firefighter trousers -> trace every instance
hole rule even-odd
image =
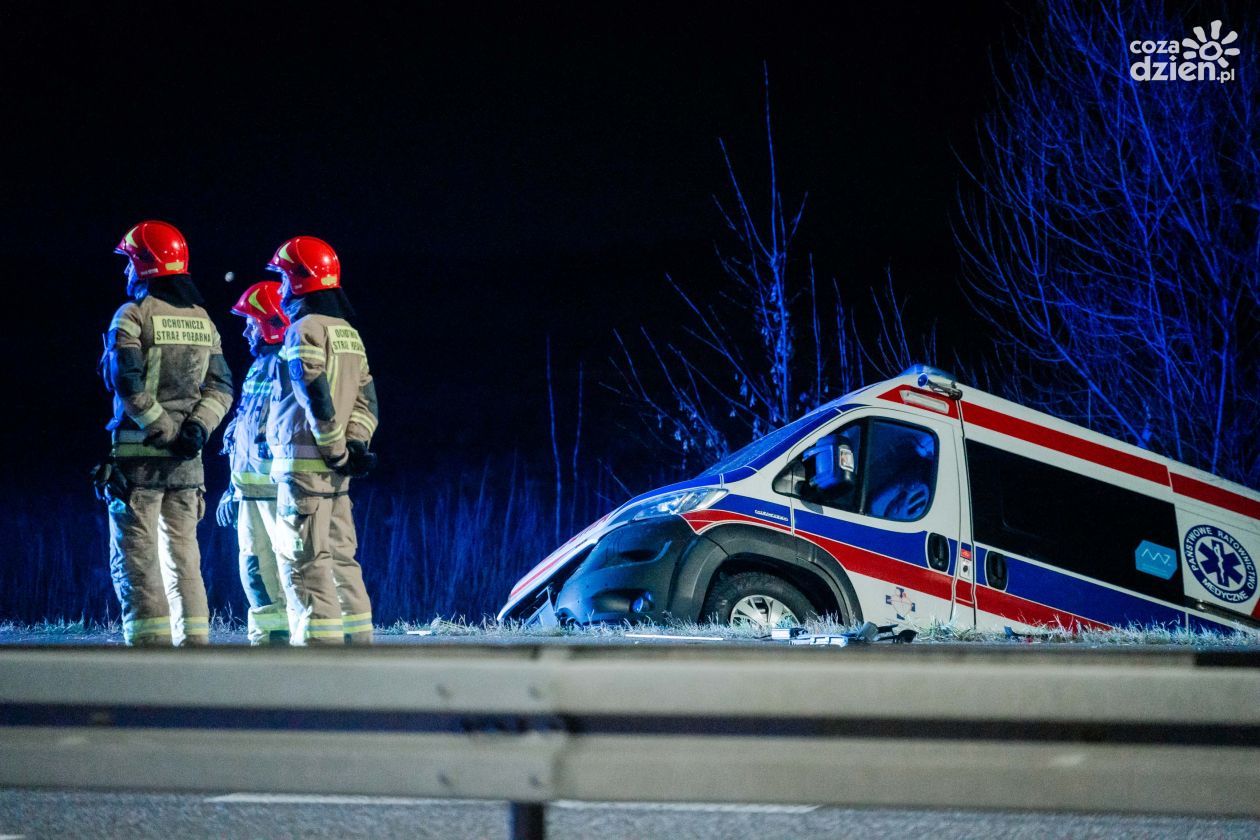
[[[267,645],[273,632],[288,633],[289,629],[284,586],[281,582],[274,545],[276,524],[276,499],[243,499],[239,501],[237,523],[240,578],[250,606],[247,615],[247,636],[252,645]]]
[[[344,494],[330,497],[301,495],[282,484],[279,489],[276,548],[282,580],[287,596],[290,644],[297,646],[372,642],[371,604],[364,586],[361,567],[356,560],[357,540],[349,496]]]
[[[121,608],[124,637],[128,645],[174,644],[183,647],[209,643],[209,611],[201,570],[196,528],[205,511],[204,494],[200,488],[173,489],[134,487],[125,502],[118,498],[109,503],[111,574]]]

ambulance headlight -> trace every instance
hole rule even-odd
[[[718,488],[696,488],[688,490],[673,492],[645,500],[623,511],[617,518],[623,521],[636,521],[653,518],[676,515],[707,508],[726,495],[728,491]]]

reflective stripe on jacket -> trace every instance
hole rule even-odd
[[[106,333],[103,373],[114,398],[114,414],[107,428],[114,432],[114,457],[124,458],[123,469],[129,480],[138,486],[167,487],[200,486],[204,480],[200,456],[185,462],[171,457],[168,451],[143,444],[144,435],[136,436],[166,417],[176,429],[188,418],[203,426],[208,436],[217,427],[232,404],[232,379],[223,356],[219,334],[202,306],[178,306],[150,295],[127,303],[117,310]]]
[[[267,426],[267,437],[273,456],[271,478],[290,483],[296,491],[316,495],[345,492],[350,479],[332,470],[346,461],[346,439],[369,442],[377,424],[376,400],[366,352],[358,332],[345,320],[312,313],[296,320],[287,330]]]
[[[274,382],[278,374],[280,345],[263,345],[246,375],[236,410],[224,434],[224,451],[229,457],[231,477],[238,498],[253,499],[275,499],[276,489],[270,477],[271,453],[265,439],[266,427]]]

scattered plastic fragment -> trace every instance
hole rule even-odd
[[[876,642],[890,642],[896,644],[911,643],[917,636],[916,631],[909,629],[895,631],[896,625],[876,625],[871,622],[866,622],[856,630],[835,634],[808,634],[798,627],[773,629],[770,638],[777,640],[786,640],[793,645],[824,645],[837,646],[864,645]]]
[[[1015,632],[1010,626],[1005,626],[1004,631],[1006,638],[1027,643],[1032,643],[1049,638],[1049,634],[1043,633]]]

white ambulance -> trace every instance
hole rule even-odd
[[[1093,628],[1136,626],[1221,630],[1260,626],[1257,560],[1260,555],[1260,493],[953,381],[937,370],[921,367],[837,399],[734,453],[699,477],[639,496],[588,527],[532,569],[514,586],[499,619],[549,623],[696,620],[773,626],[829,614],[846,623],[924,625],[933,622],[985,629],[1042,627]]]

